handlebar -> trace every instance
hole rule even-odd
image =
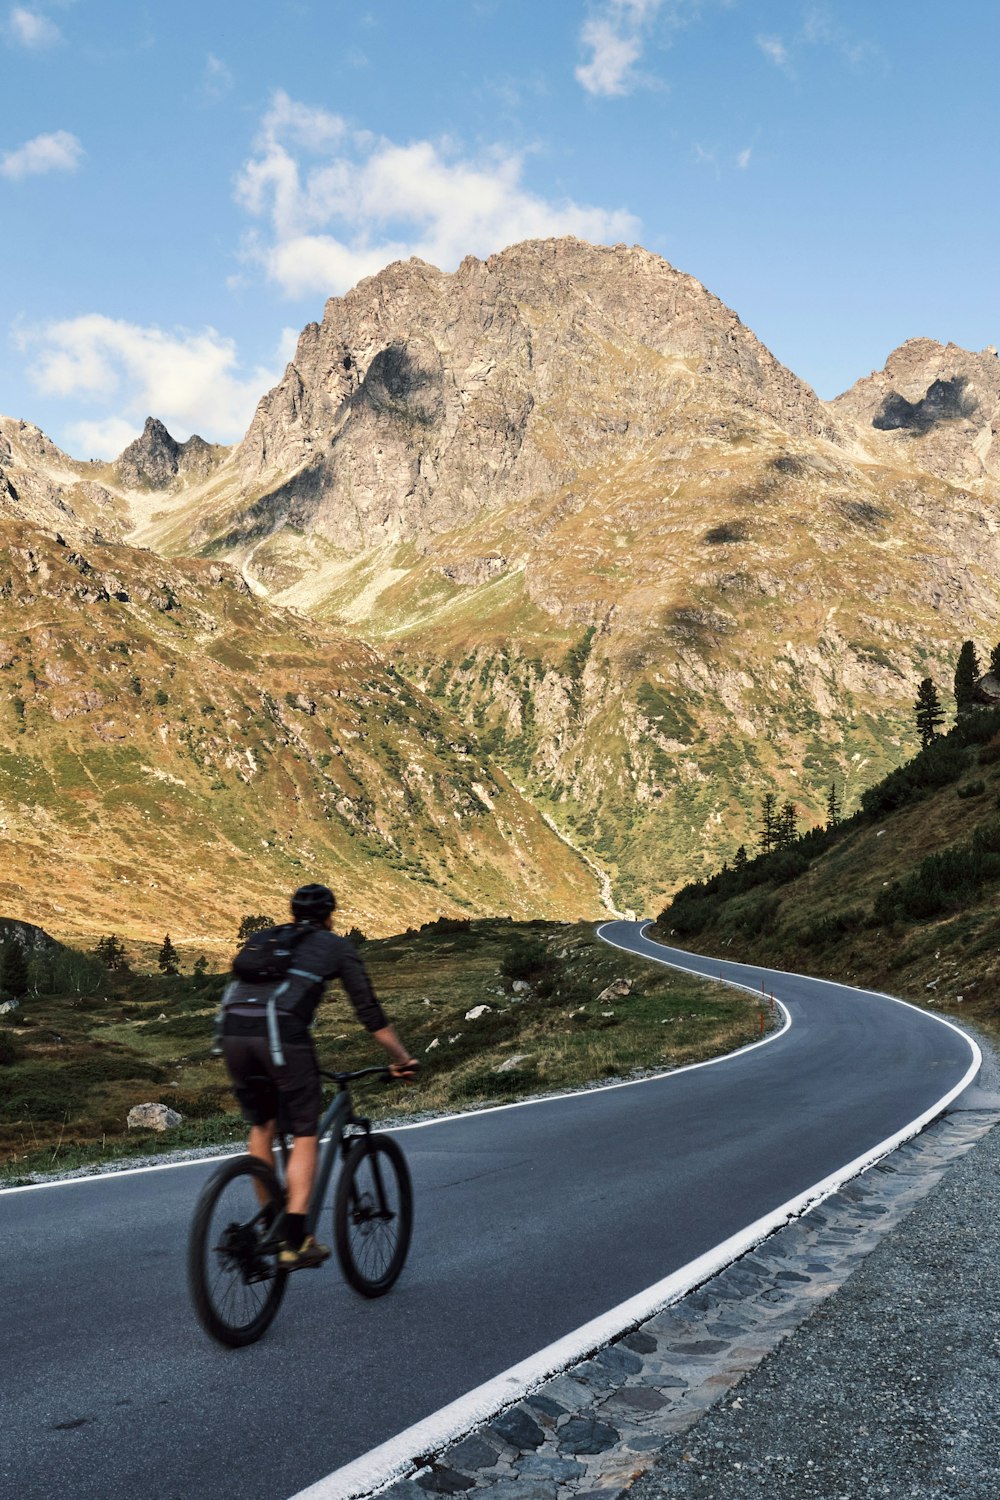
[[[319,1070],[321,1077],[337,1084],[340,1089],[344,1090],[350,1082],[366,1076],[377,1075],[382,1083],[389,1084],[404,1081],[393,1075],[388,1065],[380,1065],[347,1072],[334,1072],[323,1069]],[[419,1070],[416,1066],[412,1071],[411,1077]]]

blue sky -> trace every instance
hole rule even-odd
[[[0,287],[0,412],[34,421],[75,456],[113,456],[154,412],[178,435],[235,441],[323,301],[389,261],[416,253],[446,269],[525,237],[572,232],[599,242],[639,242],[700,279],[824,398],[838,394],[908,337],[928,336],[978,349],[999,341],[1000,4],[980,0],[948,8],[920,0],[482,0],[147,0],[0,0]]]

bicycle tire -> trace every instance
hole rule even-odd
[[[412,1230],[413,1200],[411,1179],[403,1152],[392,1137],[376,1134],[359,1137],[349,1149],[338,1179],[334,1205],[334,1227],[336,1248],[345,1279],[354,1290],[368,1299],[382,1296],[395,1284],[406,1260]]]
[[[284,1206],[284,1194],[275,1175],[261,1160],[243,1155],[223,1165],[205,1185],[197,1201],[188,1244],[188,1285],[197,1316],[205,1332],[227,1347],[242,1347],[260,1339],[276,1315],[285,1291],[288,1272],[278,1269],[276,1248],[261,1254],[259,1248],[264,1221],[264,1208],[254,1186],[262,1183],[275,1216]]]

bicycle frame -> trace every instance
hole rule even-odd
[[[318,1222],[338,1152],[346,1153],[348,1142],[357,1136],[370,1134],[371,1120],[355,1115],[351,1093],[347,1085],[347,1075],[335,1075],[321,1070],[321,1076],[338,1083],[338,1088],[322,1116],[318,1128],[318,1151],[316,1169],[306,1214],[306,1234],[314,1234]],[[277,1143],[283,1171],[287,1167],[288,1151],[286,1136],[278,1130]],[[275,1223],[269,1241],[280,1238],[282,1214]],[[371,1073],[384,1073],[383,1069],[371,1068],[349,1076],[356,1077]]]

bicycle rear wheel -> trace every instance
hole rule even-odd
[[[275,1175],[261,1160],[244,1155],[227,1163],[206,1182],[197,1202],[188,1245],[188,1284],[198,1319],[208,1334],[229,1347],[241,1347],[259,1339],[273,1320],[284,1294],[288,1273],[278,1268],[276,1244],[269,1243],[269,1228],[284,1206],[284,1195]]]
[[[386,1293],[397,1280],[406,1258],[412,1229],[412,1189],[409,1171],[401,1149],[390,1136],[372,1134],[357,1138],[346,1156],[337,1184],[334,1208],[335,1243],[343,1273],[349,1284],[361,1295],[372,1299]]]

